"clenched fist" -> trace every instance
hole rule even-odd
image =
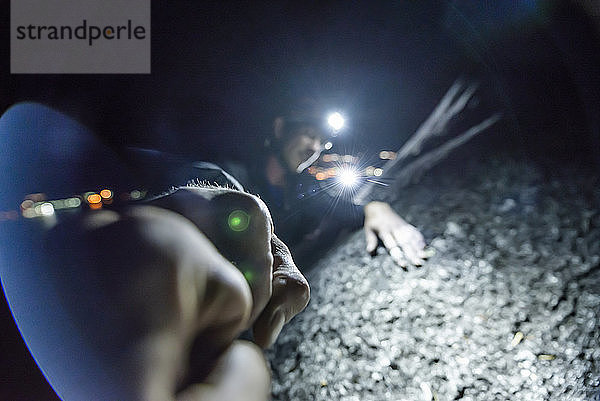
[[[259,349],[253,344],[235,340],[243,330],[252,327],[256,343],[264,348],[274,342],[283,325],[304,308],[309,301],[309,285],[295,265],[287,247],[276,237],[268,209],[258,197],[228,189],[209,187],[185,187],[150,202],[115,211],[103,210],[81,215],[57,226],[49,233],[46,251],[56,287],[64,301],[62,305],[83,342],[88,345],[81,360],[90,361],[114,388],[114,393],[131,400],[267,400],[269,391],[269,374]],[[65,376],[77,376],[76,372],[90,367],[65,366]],[[90,386],[89,400],[97,399]],[[194,371],[190,371],[190,360],[195,360]]]

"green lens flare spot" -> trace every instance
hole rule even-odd
[[[253,280],[254,276],[254,274],[251,270],[247,270],[243,272],[243,274],[247,282],[251,284]]]
[[[248,227],[250,222],[250,216],[245,212],[241,210],[235,210],[229,214],[228,219],[228,225],[230,229],[234,231],[239,232],[245,231]]]

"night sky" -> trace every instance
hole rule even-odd
[[[351,6],[345,3],[327,2],[260,4],[185,2],[153,3],[152,36],[152,74],[141,76],[8,76],[3,81],[3,107],[20,100],[33,99],[48,103],[81,119],[105,140],[117,146],[135,144],[202,159],[245,158],[230,152],[242,145],[258,144],[269,133],[274,116],[284,114],[297,99],[310,97],[326,108],[344,109],[350,120],[353,136],[349,141],[360,143],[367,137],[374,148],[398,148],[428,115],[447,88],[460,75],[480,82],[476,112],[483,116],[499,110],[505,114],[504,125],[493,136],[508,136],[499,142],[515,142],[513,147],[533,153],[540,146],[567,151],[567,159],[590,150],[594,140],[598,145],[599,117],[595,115],[600,97],[598,30],[593,19],[569,3],[532,1],[498,2],[474,6],[465,1],[380,2]]]

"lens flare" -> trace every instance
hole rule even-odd
[[[243,273],[244,276],[247,282],[251,284],[254,280],[254,272],[251,270],[245,270]]]
[[[357,185],[359,176],[358,172],[354,169],[349,167],[342,167],[339,171],[337,176],[339,183],[343,186],[347,188],[352,188]]]
[[[240,232],[244,231],[248,228],[250,221],[250,217],[245,211],[241,210],[235,210],[229,214],[228,219],[228,225],[231,230],[236,232]]]

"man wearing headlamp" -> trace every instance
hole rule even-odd
[[[270,207],[280,235],[292,246],[295,256],[300,259],[306,255],[315,255],[315,250],[332,244],[336,234],[342,229],[358,227],[363,222],[367,252],[375,252],[379,239],[397,264],[404,267],[410,264],[419,266],[423,263],[425,242],[421,232],[396,213],[388,203],[374,199],[363,204],[354,204],[349,197],[333,198],[305,171],[317,161],[323,149],[331,146],[330,142],[326,143],[328,138],[337,136],[344,127],[344,117],[338,112],[327,115],[313,111],[314,107],[304,105],[285,116],[276,117],[273,124],[273,133],[265,142],[265,162],[256,168],[253,175],[258,180],[254,189]]]

